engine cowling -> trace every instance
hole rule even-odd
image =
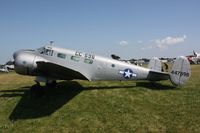
[[[14,58],[14,62],[15,70],[18,74],[27,75],[34,75],[34,68],[35,70],[33,63],[34,65],[34,62],[36,55],[34,54],[30,51],[18,51],[16,52],[15,52],[13,56]]]

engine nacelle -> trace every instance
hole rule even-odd
[[[34,69],[35,69],[33,65],[36,55],[35,55],[29,51],[17,51],[16,53],[15,51],[14,58],[14,62],[15,70],[18,74],[27,75],[34,75]]]

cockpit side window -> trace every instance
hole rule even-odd
[[[45,49],[44,52],[45,55],[52,56],[53,54],[53,50],[47,49]]]

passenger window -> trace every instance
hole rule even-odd
[[[93,60],[91,59],[84,59],[84,63],[88,64],[92,64],[93,62]]]
[[[80,57],[76,56],[71,56],[71,60],[77,61],[77,63],[80,59]]]
[[[66,58],[66,55],[62,53],[58,53],[57,56],[58,57],[64,59]]]

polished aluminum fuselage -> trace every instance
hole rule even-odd
[[[66,68],[80,73],[85,76],[88,80],[92,81],[97,80],[136,80],[147,79],[150,69],[145,68],[124,62],[92,54],[60,48],[51,46],[46,46],[45,48],[53,51],[51,55],[43,54],[36,50],[24,50],[18,51],[14,54],[15,62],[15,69],[17,73],[26,75],[39,76],[45,77],[45,75],[39,75],[36,70],[38,66],[37,62],[49,62]],[[70,76],[74,76],[72,75],[66,75],[68,76],[67,80]],[[55,77],[47,77],[50,78],[55,79]],[[56,77],[57,80],[60,77]],[[62,55],[61,57],[59,56]]]

